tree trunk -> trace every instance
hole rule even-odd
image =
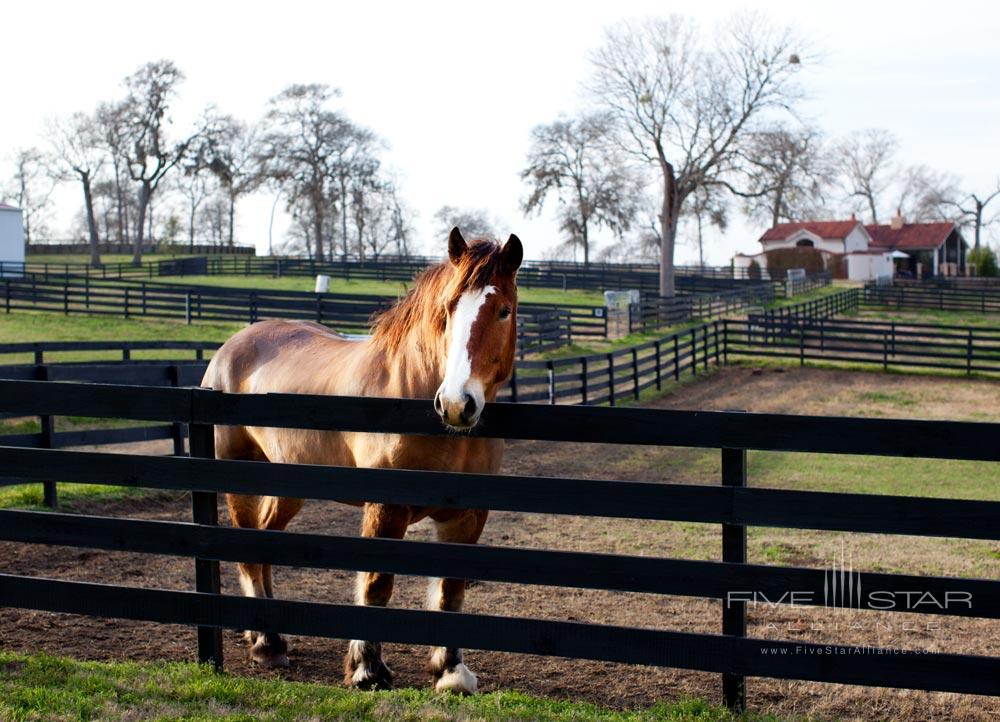
[[[313,207],[314,255],[316,262],[324,262],[323,237],[322,202],[317,202],[314,198]]]
[[[340,200],[341,208],[341,234],[342,252],[343,260],[346,261],[349,252],[347,230],[347,222],[346,197],[347,193],[346,184],[346,179],[342,176],[340,180],[340,184],[341,196]]]
[[[97,223],[95,215],[91,187],[90,173],[80,173],[81,182],[83,187],[85,202],[85,209],[89,234],[90,256],[90,263],[92,267],[99,268],[101,265],[99,249],[99,239]]]
[[[664,175],[663,196],[660,218],[661,232],[661,254],[659,274],[659,290],[660,296],[671,297],[675,295],[674,272],[674,256],[676,221],[677,210],[674,203],[676,196],[676,183],[673,167],[665,161],[661,161],[661,167]]]
[[[148,183],[144,182],[140,188],[138,203],[138,217],[136,225],[136,235],[133,245],[134,250],[132,264],[137,266],[141,264],[142,260],[144,234],[146,217],[151,191]]]
[[[234,226],[235,208],[236,196],[231,190],[229,196],[229,206],[228,229],[228,244],[231,249],[234,245]]]
[[[978,254],[980,247],[981,229],[982,225],[983,205],[977,198],[975,201],[976,207],[974,221],[974,247]]]
[[[189,244],[189,252],[193,253],[194,251],[195,223],[198,204],[193,198],[189,208],[189,222],[188,226]]]
[[[870,193],[867,197],[868,202],[872,220],[872,224],[878,224],[877,214],[874,197]]]
[[[702,213],[700,212],[696,215],[698,239],[699,265],[699,272],[703,271],[704,267],[703,244],[703,228]]]
[[[589,231],[587,223],[585,219],[581,228],[581,236],[584,255],[584,264],[585,268],[589,268]]]

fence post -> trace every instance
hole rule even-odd
[[[587,356],[580,357],[581,367],[581,405],[587,405],[588,399],[588,365]]]
[[[662,386],[661,357],[661,341],[659,340],[654,341],[655,355],[655,380],[657,391],[661,390]]]
[[[5,279],[5,306],[6,312],[8,315],[11,311],[11,288],[9,279]]]
[[[127,319],[129,316],[129,289],[127,286],[124,290],[124,317]]]
[[[223,666],[222,634],[220,629],[213,627],[198,627],[198,659],[200,663],[211,663],[217,671],[221,671]],[[214,526],[218,526],[218,502],[216,493],[192,491],[192,519],[195,524]],[[196,591],[200,593],[217,594],[221,593],[220,569],[219,562],[214,560],[195,558]],[[207,424],[189,424],[189,444],[192,457],[214,458],[214,426]]]
[[[800,366],[804,366],[805,358],[804,354],[805,348],[804,342],[805,338],[805,327],[804,323],[800,323],[798,327],[799,337],[799,346]]]
[[[888,365],[888,333],[883,330],[883,367],[884,371],[887,371]]]
[[[512,403],[518,403],[517,371],[517,367],[516,362],[512,368],[512,372],[510,380],[511,400]]]
[[[675,381],[680,381],[680,368],[679,345],[679,334],[675,333],[673,336],[674,348],[674,375]]]
[[[970,326],[968,330],[967,351],[967,375],[971,375],[972,369],[973,347],[973,330]]]
[[[185,292],[185,319],[187,325],[191,325],[192,321],[191,294],[190,292]]]
[[[747,474],[747,449],[729,448],[722,448],[721,455],[722,485],[734,488],[746,488]],[[722,561],[726,563],[745,564],[747,560],[747,539],[746,526],[739,524],[722,524]],[[746,601],[733,601],[727,597],[723,606],[722,634],[738,638],[745,638],[747,631]],[[746,689],[745,678],[742,674],[724,673],[722,677],[724,703],[729,709],[737,713],[742,713],[746,707]]]
[[[719,329],[719,320],[713,321],[713,326],[715,358],[716,367],[720,367],[720,352]]]
[[[41,449],[54,449],[54,418],[50,415],[46,414],[39,417],[41,433]],[[43,504],[54,511],[58,505],[58,499],[56,481],[43,481]],[[35,367],[35,379],[41,381],[49,381],[49,368],[43,364]],[[42,358],[41,352],[36,352],[36,361],[40,362]]]
[[[548,386],[549,404],[554,405],[556,402],[556,392],[554,374],[554,368],[553,361],[549,360],[547,363]]]
[[[640,396],[639,370],[638,367],[638,356],[637,349],[633,347],[631,351],[632,361],[633,380],[634,396],[635,400],[639,400]]]
[[[691,367],[693,376],[697,376],[697,341],[695,328],[692,328],[690,332],[691,340]]]
[[[609,389],[609,405],[613,407],[615,404],[615,389],[614,366],[614,360],[612,352],[607,354],[608,367]]]
[[[68,276],[64,276],[64,285],[63,289],[64,297],[64,315],[68,315],[69,311],[69,285]]]

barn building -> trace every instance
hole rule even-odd
[[[763,251],[754,255],[738,254],[733,258],[735,268],[750,268],[754,263],[761,269],[767,269],[769,256],[774,266],[775,253],[785,249],[815,249],[823,259],[824,266],[832,271],[834,276],[854,280],[871,280],[883,276],[921,277],[967,275],[966,259],[968,245],[954,222],[907,223],[898,211],[889,224],[863,224],[854,217],[844,221],[813,221],[780,223],[767,230],[759,239]]]
[[[21,275],[21,269],[13,270],[6,264],[23,264],[25,257],[25,246],[22,211],[18,208],[6,204],[0,203],[0,264],[0,275]]]

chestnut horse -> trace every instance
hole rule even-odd
[[[214,356],[203,379],[203,386],[234,393],[287,393],[418,398],[430,400],[445,426],[460,432],[476,426],[485,402],[494,400],[501,385],[510,377],[515,357],[517,296],[516,275],[523,253],[519,239],[512,234],[503,246],[484,239],[467,244],[457,227],[448,238],[448,260],[421,273],[409,294],[376,319],[371,340],[354,342],[317,323],[269,320],[251,325],[231,337]],[[436,437],[234,426],[215,426],[216,458],[327,465],[495,473],[500,467],[504,441],[457,434]],[[361,534],[367,537],[403,538],[409,526],[428,516],[434,521],[439,541],[477,543],[487,518],[488,511],[364,503]],[[235,527],[283,530],[304,504],[301,499],[228,494],[227,503]],[[365,689],[390,687],[391,672],[382,659],[379,641],[352,640],[345,658],[344,684]],[[473,693],[478,681],[463,663],[461,649],[441,647],[431,649],[429,668],[436,689]],[[287,666],[287,642],[276,633],[246,632],[253,660],[265,666]],[[390,601],[394,575],[362,571],[357,577],[357,604],[384,606]],[[427,605],[433,610],[458,611],[463,604],[465,580],[431,579]],[[241,587],[246,596],[273,597],[271,565],[238,564]]]

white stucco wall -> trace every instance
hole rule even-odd
[[[878,254],[855,253],[846,256],[848,279],[862,281],[875,279],[881,275],[893,275],[893,266],[890,253]]]
[[[0,261],[7,263],[24,263],[25,257],[23,221],[20,209],[12,208],[0,208]]]
[[[844,253],[844,244],[842,240],[838,239],[827,239],[821,238],[810,232],[803,230],[793,234],[786,239],[761,242],[765,251],[782,248],[790,248],[795,247],[799,241],[805,239],[813,242],[812,247],[821,250],[833,253],[840,254]]]

